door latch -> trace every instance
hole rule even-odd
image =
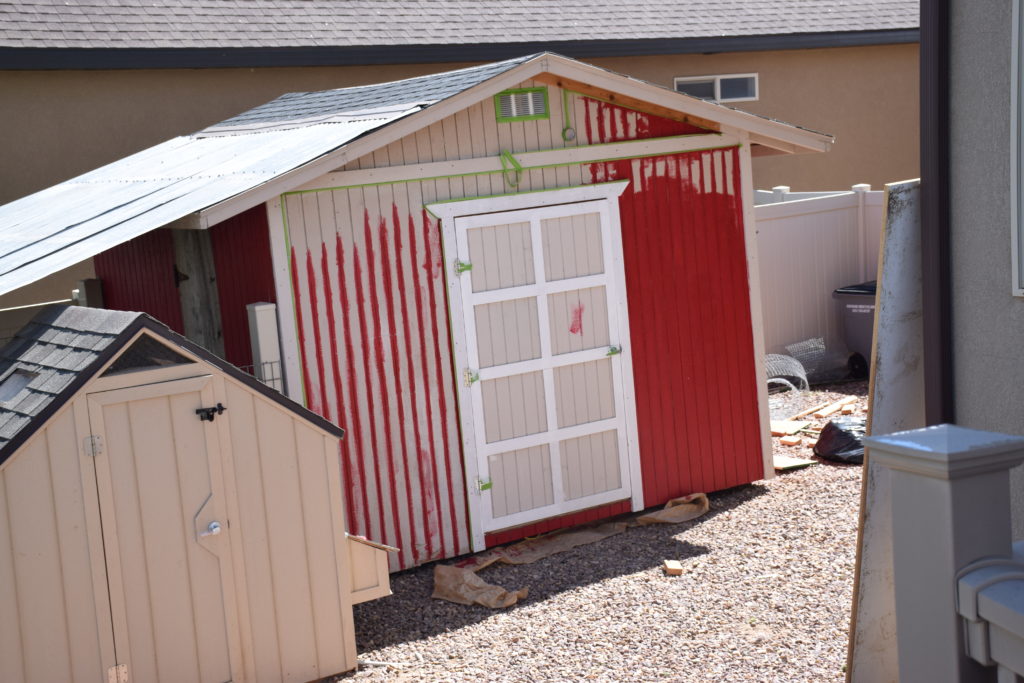
[[[456,275],[460,275],[464,273],[472,270],[472,263],[467,262],[463,262],[457,259],[454,262],[454,269]]]
[[[477,491],[482,493],[483,491],[490,490],[493,486],[492,480],[483,480],[476,478],[476,485]]]
[[[199,417],[201,421],[208,421],[213,422],[216,415],[222,414],[226,409],[219,401],[215,407],[202,408],[196,409],[196,413]]]
[[[611,356],[620,354],[622,351],[622,346],[610,346],[607,351],[606,356]]]

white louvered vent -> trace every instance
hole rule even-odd
[[[519,118],[544,116],[548,115],[546,93],[542,89],[502,93],[498,95],[498,120],[506,120]]]

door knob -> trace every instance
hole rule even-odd
[[[200,537],[206,537],[219,535],[222,531],[222,527],[220,523],[216,521],[212,521],[208,526],[206,531],[200,533]]]

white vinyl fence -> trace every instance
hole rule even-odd
[[[831,293],[837,288],[876,279],[880,237],[882,228],[884,191],[871,191],[869,185],[854,185],[850,191],[790,193],[786,187],[755,191],[755,215],[766,352],[785,353],[785,345],[819,337],[830,345],[842,339],[839,315]]]

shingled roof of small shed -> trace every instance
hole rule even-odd
[[[51,306],[41,311],[0,350],[0,384],[12,373],[19,370],[34,374],[27,386],[8,401],[0,403],[0,465],[58,409],[63,405],[140,330],[144,328],[199,357],[324,430],[339,436],[343,435],[343,430],[186,339],[144,313],[69,306]]]
[[[644,39],[682,39],[917,29],[919,0],[668,0],[647,0],[641,4],[609,0],[291,0],[175,0],[160,3],[119,0],[22,0],[0,4],[0,46],[30,48],[109,48],[132,49],[350,47],[430,45],[474,45],[579,41],[618,41]]]

